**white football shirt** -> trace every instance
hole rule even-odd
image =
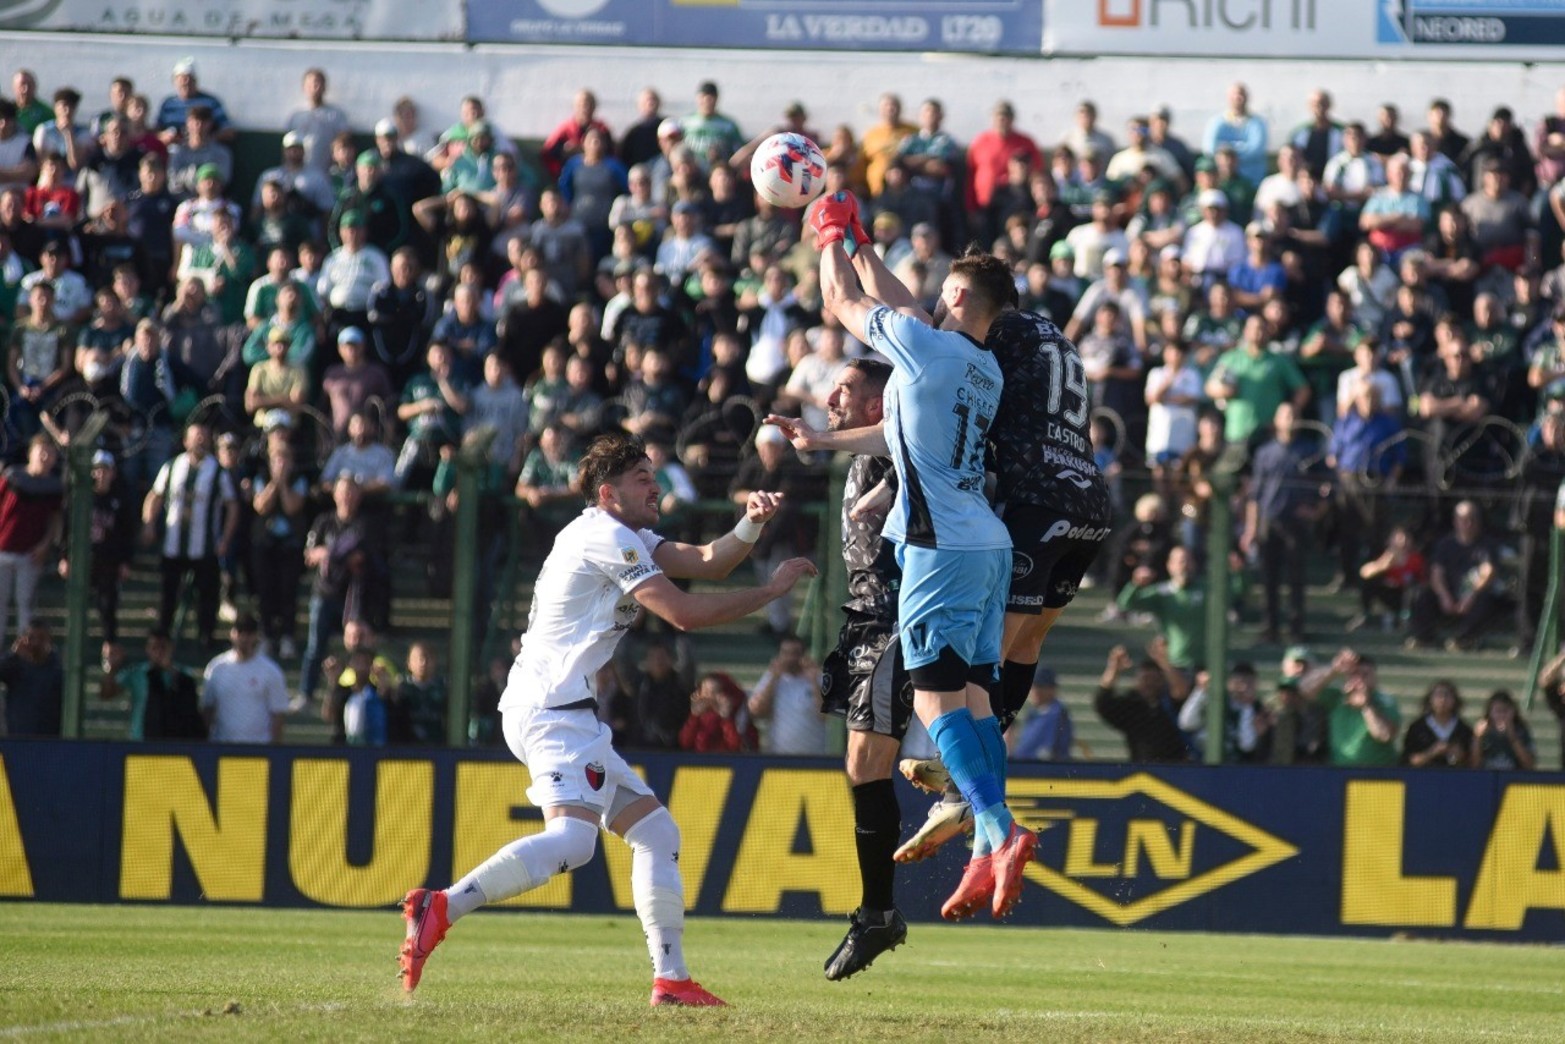
[[[535,584],[527,629],[499,706],[502,711],[527,707],[558,707],[596,697],[595,678],[636,616],[637,605],[630,592],[661,571],[651,556],[663,539],[649,529],[633,530],[596,507],[589,507],[559,533]]]

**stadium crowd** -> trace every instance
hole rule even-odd
[[[416,536],[449,554],[450,529],[399,507],[399,494],[425,494],[437,517],[453,505],[454,456],[466,433],[489,428],[481,556],[497,566],[509,493],[536,549],[579,510],[572,461],[595,432],[625,428],[648,440],[672,531],[698,532],[713,502],[741,505],[751,489],[784,490],[788,506],[753,554],[758,571],[811,548],[827,470],[755,420],[771,410],[823,423],[825,399],[845,359],[865,351],[821,310],[812,230],[749,190],[749,139],[704,82],[686,107],[643,89],[630,126],[607,127],[585,88],[538,148],[522,150],[466,97],[459,122],[434,134],[404,96],[371,128],[355,128],[329,100],[327,74],[312,69],[265,170],[235,168],[236,125],[188,59],[156,105],[124,77],[82,91],[17,70],[0,105],[0,335],[7,345],[4,473],[0,475],[0,646],[14,610],[18,644],[0,663],[11,734],[58,730],[58,654],[31,610],[59,555],[63,496],[59,449],[96,409],[112,418],[94,455],[92,586],[103,636],[104,694],[131,697],[131,735],[271,741],[289,708],[319,707],[339,741],[440,742],[445,710],[435,648],[416,642],[402,665],[381,651],[399,546]],[[1022,128],[1005,100],[965,146],[945,131],[941,102],[881,97],[875,124],[816,132],[801,104],[787,104],[775,126],[816,137],[828,157],[827,189],[856,192],[886,265],[929,303],[964,244],[975,243],[1012,263],[1021,306],[1050,316],[1080,345],[1100,465],[1137,496],[1094,580],[1119,594],[1105,619],[1152,618],[1163,634],[1129,694],[1114,689],[1131,656],[1115,650],[1096,704],[1139,757],[1189,757],[1200,745],[1202,612],[1194,610],[1210,505],[1233,470],[1235,599],[1257,579],[1265,640],[1303,640],[1307,551],[1331,543],[1340,585],[1359,589],[1363,612],[1350,626],[1404,631],[1408,644],[1469,648],[1500,633],[1523,655],[1537,638],[1550,530],[1565,518],[1565,98],[1529,124],[1500,107],[1469,137],[1438,98],[1415,130],[1388,104],[1367,123],[1337,118],[1327,91],[1312,92],[1296,129],[1273,133],[1237,83],[1187,143],[1161,106],[1109,129],[1085,100],[1068,128]],[[604,712],[624,746],[753,751],[764,720],[768,749],[804,754],[825,748],[809,664],[782,602],[765,619],[779,656],[750,693],[721,673],[698,677],[684,643],[653,636],[602,685]],[[1381,748],[1397,718],[1375,713],[1373,664],[1353,657],[1259,699],[1253,670],[1233,669],[1229,695],[1235,757],[1354,759],[1333,727],[1342,707]],[[1474,743],[1453,740],[1454,686],[1428,695],[1431,743],[1407,754],[1414,763],[1500,764],[1517,732],[1496,693]],[[120,586],[144,546],[157,556],[161,602],[143,663],[120,643]],[[1068,756],[1070,722],[1040,673],[1033,727],[1017,731],[1022,756]],[[170,659],[187,586],[200,642],[217,650],[224,621],[231,641],[196,686]],[[491,707],[505,681],[502,660],[482,686]],[[493,742],[492,708],[472,739]],[[291,695],[277,662],[299,669]]]

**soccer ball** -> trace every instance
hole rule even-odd
[[[760,144],[751,158],[751,180],[757,194],[775,206],[787,209],[803,208],[819,196],[825,187],[826,159],[816,143],[802,134],[784,132],[771,136]]]

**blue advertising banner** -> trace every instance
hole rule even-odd
[[[1014,920],[1039,925],[1313,934],[1420,934],[1557,941],[1565,935],[1565,783],[1556,775],[1454,771],[1354,771],[1309,767],[1014,765],[1007,798],[1016,816],[1041,834],[1038,857]],[[0,898],[70,902],[220,902],[291,906],[388,907],[414,885],[444,886],[517,837],[542,829],[542,819],[525,801],[526,769],[500,752],[417,752],[0,741]],[[858,904],[851,793],[839,764],[823,760],[651,755],[635,760],[681,826],[681,865],[691,910],[704,915],[841,916]],[[631,913],[629,849],[605,836],[599,859],[505,905],[521,908],[606,913]],[[931,920],[960,875],[964,846],[952,843],[933,860],[898,870],[898,902],[910,919]],[[920,822],[928,800],[898,781],[905,826]]]
[[[470,42],[598,44],[632,46],[827,49],[1039,54],[1042,46],[1044,0],[716,0],[467,0],[468,34]]]
[[[1379,43],[1391,45],[1481,47],[1558,47],[1565,44],[1565,0],[1386,0],[1381,6],[1377,35]]]

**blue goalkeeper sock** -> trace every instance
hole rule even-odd
[[[928,730],[954,783],[971,806],[975,819],[975,853],[983,855],[1002,846],[1009,831],[1010,817],[1005,808],[1003,790],[989,766],[989,758],[971,712],[965,707],[942,715],[930,724]],[[997,812],[1004,815],[1003,829]]]
[[[975,727],[983,744],[990,771],[995,775],[1000,786],[1002,801],[1005,794],[1007,778],[1008,755],[1000,725],[999,719],[991,715],[981,719],[975,719]]]

